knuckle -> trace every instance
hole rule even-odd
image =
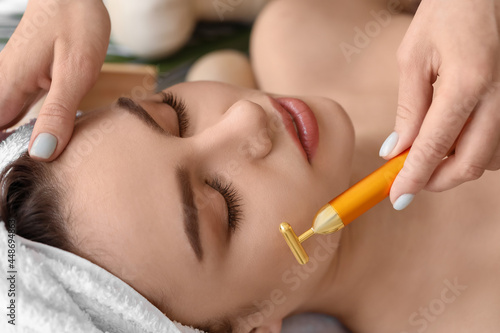
[[[444,118],[444,122],[452,126],[457,126],[460,124],[464,124],[471,113],[474,106],[469,103],[465,100],[461,103],[456,105],[447,112]],[[475,101],[473,104],[475,105]]]
[[[450,189],[449,186],[439,185],[431,184],[429,185],[428,183],[424,189],[431,192],[440,193],[446,191]]]
[[[483,167],[476,165],[472,163],[464,163],[461,169],[459,174],[460,178],[466,181],[475,180],[480,178],[483,174],[485,170]]]
[[[94,65],[92,60],[85,56],[82,56],[78,55],[80,56],[76,56],[69,58],[68,59],[66,65],[77,70],[79,72],[84,75],[88,75],[89,71]]]
[[[427,180],[419,177],[416,177],[412,171],[415,169],[409,165],[405,164],[405,168],[404,168],[399,172],[398,177],[406,183],[413,188],[417,188],[419,189],[424,188],[427,182]]]
[[[428,62],[429,51],[425,44],[419,42],[411,41],[405,38],[400,45],[397,50],[396,55],[396,60],[399,67],[401,73],[406,73],[413,72],[417,70],[423,70],[423,66]]]
[[[67,122],[70,116],[70,112],[69,108],[64,105],[64,103],[58,102],[51,102],[43,106],[40,116],[44,118],[44,122],[49,122],[52,124],[62,124]]]
[[[482,96],[486,94],[493,84],[491,72],[491,69],[481,68],[476,67],[474,70],[470,70],[462,74],[460,80],[458,80],[457,85],[460,90],[460,94],[464,100],[468,100],[469,104],[473,101],[476,103],[480,100]]]
[[[414,114],[409,107],[401,103],[399,103],[397,109],[397,116],[398,120],[405,122],[407,122],[413,120],[414,116]]]
[[[476,76],[476,78],[480,78],[483,80],[488,77],[491,77],[492,70],[494,70],[497,64],[498,60],[498,40],[492,45],[484,44],[484,51],[476,55],[475,63],[474,67]]]
[[[98,78],[100,74],[100,68],[97,68],[95,62],[91,61],[88,59],[83,59],[82,62],[79,73],[80,76],[86,83],[87,88],[90,89],[92,85]]]
[[[79,66],[82,70],[86,70],[95,68],[96,67],[95,62],[91,56],[89,55],[85,55],[84,53],[84,55],[76,57],[74,60],[75,64]]]
[[[400,72],[405,73],[411,72],[415,67],[415,62],[412,56],[407,54],[407,53],[398,52],[397,57],[397,61]]]
[[[441,160],[445,156],[449,149],[451,145],[450,140],[448,135],[443,132],[439,131],[431,138],[422,140],[416,147],[416,153],[424,160]]]
[[[438,92],[438,96],[444,101],[450,101],[451,103],[450,108],[448,113],[451,114],[463,117],[468,116],[472,111],[476,105],[479,100],[478,94],[474,93],[474,86],[470,83],[460,83],[460,87],[444,87]]]
[[[100,69],[96,64],[94,58],[84,53],[79,54],[74,56],[72,55],[66,58],[61,65],[61,70],[62,70],[68,73],[75,73],[80,79],[85,81],[88,80],[97,79]]]
[[[465,98],[472,99],[479,99],[479,97],[483,94],[485,89],[485,85],[483,83],[480,79],[478,79],[477,74],[471,74],[464,80],[460,83],[462,92],[465,97]]]

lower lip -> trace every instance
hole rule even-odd
[[[308,161],[311,162],[316,152],[319,141],[319,133],[317,121],[315,115],[306,103],[301,100],[294,98],[290,98],[276,98],[276,100],[291,116],[296,126],[300,143],[307,156]],[[294,136],[297,134],[293,127]]]

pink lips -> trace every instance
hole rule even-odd
[[[298,144],[300,149],[310,163],[314,156],[318,146],[319,140],[319,133],[317,121],[312,111],[306,103],[299,99],[286,97],[288,98],[280,98],[272,99],[273,104],[282,116],[286,128],[291,135],[293,140]],[[297,129],[297,131],[293,124],[294,122]]]

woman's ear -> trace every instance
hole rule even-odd
[[[250,333],[280,333],[281,331],[282,324],[282,320],[281,319],[263,325],[258,327],[253,331]]]

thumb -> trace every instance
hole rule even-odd
[[[72,73],[68,71],[64,74],[55,74],[49,91],[46,99],[42,107],[34,127],[29,146],[29,153],[32,158],[44,161],[51,161],[57,158],[65,148],[71,138],[74,126],[75,118],[78,106],[81,100],[90,88],[86,89],[80,86]],[[63,70],[58,73],[64,72]]]
[[[416,66],[407,70],[401,70],[398,98],[398,104],[394,131],[386,140],[382,145],[379,155],[386,159],[390,159],[396,156],[411,146],[418,134],[423,121],[432,101],[433,88],[431,80],[424,69]]]

